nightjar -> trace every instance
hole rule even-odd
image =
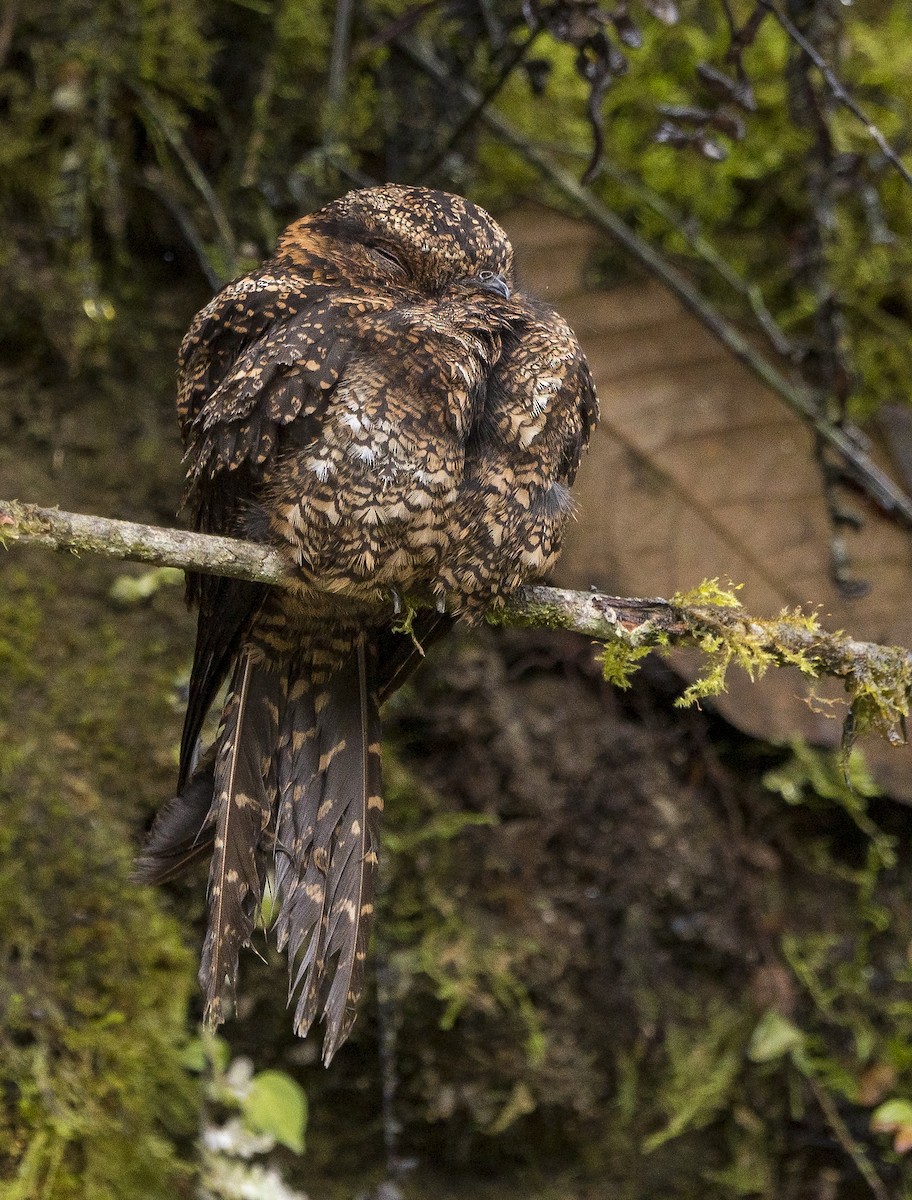
[[[473,621],[521,584],[543,577],[554,562],[572,506],[569,489],[598,411],[590,373],[574,334],[555,312],[514,289],[512,248],[503,230],[476,204],[439,191],[390,184],[351,193],[287,227],[272,259],[226,287],[196,316],[180,350],[178,409],[187,462],[186,503],[196,529],[272,543],[288,559],[289,585],[281,589],[215,576],[191,576],[187,596],[200,610],[176,797],[161,811],[136,867],[140,878],[159,882],[211,853],[209,921],[200,974],[209,1024],[218,1024],[234,987],[239,947],[249,941],[269,874],[276,901],[278,945],[287,946],[295,1029],[304,1036],[320,1012],[326,1021],[324,1060],[328,1063],[351,1029],[364,978],[382,816],[379,705],[417,665],[422,650],[460,616]],[[215,743],[200,752],[202,723],[226,677],[230,682]],[[406,631],[399,609],[421,605]]]

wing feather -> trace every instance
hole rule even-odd
[[[348,355],[347,347],[329,317],[330,303],[326,293],[291,275],[276,275],[264,268],[226,286],[196,317],[179,351],[178,415],[185,444],[188,482],[184,498],[194,529],[257,539],[265,534],[255,521],[258,486],[279,448],[280,433],[303,421],[319,422]],[[266,594],[265,587],[221,577],[188,574],[187,601],[199,605],[200,615],[181,748],[179,791],[186,784],[204,719]]]

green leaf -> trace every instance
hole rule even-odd
[[[871,1128],[878,1132],[888,1132],[903,1126],[912,1126],[912,1102],[902,1099],[893,1099],[880,1104],[871,1115]]]
[[[308,1111],[306,1095],[301,1087],[286,1073],[274,1070],[259,1072],[252,1080],[249,1092],[241,1104],[245,1123],[253,1132],[268,1134],[274,1137],[277,1142],[300,1154],[304,1151],[304,1133],[307,1122]]]
[[[180,1055],[180,1060],[185,1069],[195,1073],[202,1073],[210,1066],[216,1074],[222,1073],[227,1069],[230,1058],[230,1048],[224,1039],[206,1031],[189,1040]]]
[[[752,1062],[759,1063],[769,1062],[782,1057],[801,1046],[804,1041],[804,1035],[796,1026],[776,1012],[771,1010],[765,1013],[753,1031],[748,1047],[747,1056]]]
[[[176,568],[168,567],[160,567],[137,576],[125,574],[118,577],[109,590],[109,596],[115,603],[126,606],[139,603],[150,598],[163,586],[184,585],[184,572]]]

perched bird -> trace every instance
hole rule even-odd
[[[387,185],[353,192],[287,227],[272,260],[226,287],[196,316],[180,350],[178,411],[188,462],[186,502],[196,529],[272,543],[292,569],[288,588],[279,589],[213,576],[191,576],[187,595],[200,611],[176,797],[161,811],[136,867],[140,878],[160,882],[211,851],[209,920],[200,974],[209,1024],[219,1024],[234,986],[239,947],[249,941],[269,870],[273,869],[279,946],[287,946],[295,1028],[303,1037],[321,1011],[326,1023],[324,1061],[328,1062],[351,1029],[363,980],[376,874],[381,810],[379,705],[419,662],[421,645],[437,638],[457,615],[472,620],[522,584],[548,572],[572,507],[568,490],[598,411],[590,373],[574,334],[555,312],[514,290],[512,249],[504,232],[482,209],[460,197],[424,188]],[[231,680],[215,743],[200,756],[198,745],[205,716],[226,676]],[[407,632],[397,617],[404,600],[424,602]]]

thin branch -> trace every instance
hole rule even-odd
[[[809,132],[810,144],[803,167],[803,182],[808,212],[800,235],[802,246],[796,266],[798,284],[803,283],[814,298],[813,327],[813,351],[802,363],[804,379],[819,397],[821,415],[842,426],[855,377],[847,342],[843,301],[833,284],[831,263],[836,242],[839,167],[830,124],[836,101],[815,79],[812,61],[803,50],[793,52],[794,61],[787,73],[790,105],[795,123]],[[871,590],[868,581],[852,576],[843,528],[851,520],[842,503],[842,470],[818,435],[815,439],[815,458],[822,477],[823,491],[831,526],[831,576],[841,596],[856,599]],[[832,61],[836,61],[844,25],[838,8],[812,3],[803,17],[819,45],[823,44]]]
[[[786,33],[807,56],[820,72],[835,99],[852,113],[865,127],[867,133],[877,145],[886,159],[892,163],[908,185],[912,186],[912,174],[872,120],[851,95],[816,48],[808,41],[787,15],[781,12],[773,0],[759,0],[760,4],[775,17]]]
[[[619,641],[635,649],[688,645],[706,646],[706,639],[735,638],[748,642],[758,656],[769,655],[778,667],[801,665],[819,675],[853,681],[861,670],[890,673],[896,670],[905,673],[906,709],[912,692],[912,650],[861,641],[793,621],[788,612],[773,620],[752,617],[743,610],[710,604],[686,604],[662,598],[632,598],[569,591],[540,585],[525,587],[507,602],[503,615],[494,615],[494,622],[519,627],[542,626],[565,629],[605,642]]]
[[[677,208],[642,180],[604,158],[599,167],[596,180],[605,176],[625,189],[640,203],[659,215],[674,232],[686,242],[693,252],[745,301],[774,352],[782,358],[797,362],[802,352],[798,345],[788,337],[765,304],[761,288],[740,275],[707,238],[687,213]],[[542,150],[586,161],[590,158],[589,153],[553,143],[538,143]]]
[[[21,504],[15,501],[0,501],[0,541],[7,545],[12,542],[31,543],[62,551],[95,553],[110,557],[280,585],[285,572],[285,564],[278,552],[268,547],[235,539],[142,525],[136,523]]]
[[[692,250],[747,302],[757,322],[775,352],[784,358],[796,359],[799,353],[798,347],[789,339],[764,303],[761,289],[743,278],[700,231],[696,229],[685,213],[678,210],[661,195],[641,180],[606,160],[602,160],[599,171],[632,193],[637,200],[661,216],[670,227],[689,244]],[[589,155],[581,153],[581,157],[588,159]]]
[[[828,1123],[841,1147],[852,1160],[856,1168],[865,1181],[876,1200],[890,1200],[890,1194],[861,1145],[855,1139],[840,1115],[833,1099],[823,1086],[809,1072],[805,1072],[805,1077]]]
[[[132,83],[131,87],[137,97],[140,106],[181,163],[189,179],[207,205],[222,244],[229,268],[229,274],[233,274],[235,269],[235,238],[231,223],[219,199],[201,167],[189,150],[179,133],[172,125],[152,92],[139,83]]]
[[[433,10],[442,6],[442,0],[425,0],[408,10],[379,29],[361,43],[360,56],[365,56],[387,47],[399,37],[407,33],[427,15]]]
[[[354,9],[353,0],[337,0],[327,91],[327,107],[332,117],[332,124],[341,111],[345,94],[349,64],[351,37]]]
[[[752,650],[783,666],[800,664],[816,673],[846,680],[903,677],[893,688],[912,692],[912,651],[854,640],[842,634],[831,634],[785,615],[773,620],[756,619],[740,609],[707,604],[676,602],[661,598],[629,598],[571,591],[544,586],[530,586],[520,589],[502,609],[488,615],[494,623],[520,627],[545,627],[569,630],[606,643],[620,643],[636,650],[698,643],[706,647],[707,639],[736,638],[749,640]],[[276,549],[240,540],[41,508],[12,501],[0,501],[0,539],[4,543],[32,543],[62,551],[89,553],[282,586],[289,572]]]
[[[912,529],[912,500],[843,430],[820,415],[814,394],[803,386],[791,383],[742,336],[666,258],[641,238],[546,152],[531,142],[498,112],[489,108],[482,111],[480,118],[501,141],[515,149],[569,200],[667,286],[684,306],[740,361],[817,431],[840,455],[856,482],[881,508],[905,526]],[[399,50],[441,84],[453,88],[471,105],[478,104],[479,92],[466,83],[452,78],[442,63],[430,52],[401,37],[394,42]]]
[[[203,239],[190,214],[180,202],[176,194],[167,187],[162,169],[149,166],[144,173],[141,179],[142,184],[160,201],[171,215],[186,241],[196,256],[200,268],[211,288],[215,291],[220,287],[223,281],[219,272],[211,261]]]

